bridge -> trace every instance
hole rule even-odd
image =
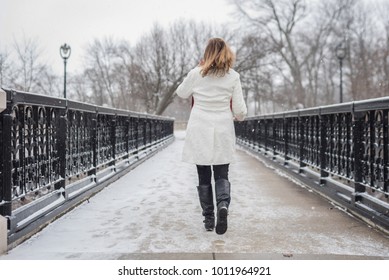
[[[180,161],[185,131],[174,131],[174,119],[112,109],[62,99],[8,90],[1,92],[3,110],[0,119],[1,154],[0,183],[0,212],[8,251],[0,259],[342,259],[389,259],[388,122],[389,98],[362,101],[254,117],[235,124],[239,149],[236,160],[231,166],[232,197],[229,228],[226,234],[221,236],[203,230],[201,212],[196,193],[197,175],[194,167]]]

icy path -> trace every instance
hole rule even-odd
[[[197,175],[194,166],[180,162],[180,158],[183,145],[184,133],[178,132],[174,143],[75,209],[54,222],[30,239],[4,255],[0,259],[102,259],[145,258],[149,255],[166,257],[170,254],[175,258],[188,257],[211,258],[216,254],[233,253],[227,256],[234,258],[281,258],[287,254],[293,254],[294,258],[371,258],[379,257],[389,259],[389,239],[343,212],[338,210],[318,196],[280,176],[257,160],[243,152],[237,153],[237,161],[230,166],[230,177],[232,188],[232,199],[229,218],[229,229],[225,235],[219,236],[214,232],[206,232],[203,228],[201,212],[196,191]],[[153,253],[166,253],[161,255]]]

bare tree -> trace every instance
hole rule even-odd
[[[87,87],[81,85],[79,79],[73,79],[74,89],[78,99],[82,100],[82,92],[94,99],[97,104],[107,104],[111,106],[156,114],[162,114],[175,98],[174,92],[188,72],[199,63],[202,57],[205,45],[210,37],[222,37],[233,44],[239,58],[235,68],[242,73],[242,78],[254,83],[254,79],[248,79],[249,76],[255,77],[259,72],[254,73],[260,65],[260,61],[268,49],[263,40],[250,35],[240,40],[233,36],[234,32],[221,28],[217,28],[200,23],[180,20],[174,23],[168,28],[164,28],[156,23],[150,33],[145,35],[132,48],[127,41],[116,42],[111,39],[96,40],[88,46],[85,67],[83,74],[88,83]]]
[[[366,42],[369,31],[370,25],[367,13],[361,9],[361,3],[354,2],[352,7],[348,11],[343,20],[346,25],[344,30],[346,31],[344,37],[347,43],[347,57],[346,57],[349,67],[348,77],[350,81],[351,91],[351,100],[357,100],[363,96],[361,95],[369,96],[370,81],[369,80],[369,58],[368,50],[366,47]]]
[[[9,53],[5,51],[4,52],[0,52],[0,87],[3,86],[9,86],[9,82],[10,72],[12,71],[11,66],[9,62]]]
[[[295,102],[304,104],[305,93],[305,89],[303,85],[302,67],[306,61],[306,57],[300,58],[298,51],[298,42],[294,35],[294,31],[297,24],[304,19],[306,7],[304,1],[300,0],[289,1],[259,0],[250,1],[248,0],[233,0],[238,12],[239,16],[247,21],[253,26],[263,32],[271,42],[278,55],[282,57],[283,61],[287,66],[295,94]],[[283,66],[280,70],[284,70]]]
[[[376,54],[376,60],[375,60],[380,67],[377,71],[378,87],[378,92],[380,92],[380,96],[389,96],[389,16],[388,18],[389,10],[389,4],[386,0],[385,2],[381,2],[376,5],[374,10],[378,12],[378,21],[382,26],[382,37],[378,39],[377,45],[378,51]]]
[[[135,109],[134,102],[136,98],[133,93],[134,84],[133,83],[133,58],[129,44],[125,40],[116,41],[111,38],[105,38],[101,40],[96,39],[93,43],[88,46],[87,53],[85,57],[86,63],[86,67],[84,73],[89,83],[90,93],[89,95],[94,98],[96,103],[100,105],[106,104],[117,108],[126,109]]]
[[[38,80],[36,80],[36,84],[34,92],[47,95],[58,97],[62,97],[63,93],[62,82],[59,76],[55,75],[53,71],[52,71],[50,67],[45,67],[45,69],[41,72]]]
[[[300,103],[305,106],[315,106],[337,102],[336,95],[338,91],[338,62],[334,53],[335,46],[342,40],[346,40],[348,47],[348,55],[345,61],[345,90],[350,85],[351,99],[361,98],[361,92],[366,93],[365,97],[374,95],[377,76],[375,72],[385,73],[385,69],[378,71],[375,66],[378,60],[384,61],[386,59],[383,51],[378,51],[379,47],[377,41],[380,36],[375,30],[381,29],[372,21],[374,13],[358,0],[348,0],[317,2],[309,2],[309,6],[302,0],[283,0],[279,1],[269,0],[229,0],[235,5],[238,19],[244,19],[253,29],[252,34],[263,34],[272,46],[271,50],[263,60],[269,62],[268,66],[260,70],[272,73],[271,77],[272,81],[267,82],[276,93],[272,95],[275,99],[278,91],[282,94],[288,92],[289,98],[289,109]],[[285,98],[277,98],[281,102]],[[278,75],[273,71],[278,69]],[[380,69],[384,69],[380,64]]]
[[[336,24],[344,11],[348,8],[347,4],[335,0],[331,1],[319,2],[317,6],[311,6],[308,22],[311,22],[312,28],[301,30],[299,34],[300,39],[304,46],[304,50],[307,54],[304,68],[306,71],[305,83],[306,91],[306,102],[308,106],[316,106],[326,104],[330,104],[334,102],[334,94],[335,88],[331,87],[328,91],[325,89],[334,83],[329,83],[327,79],[332,79],[334,68],[337,68],[333,47],[331,41]],[[327,74],[328,70],[332,73],[329,77]]]
[[[92,98],[93,95],[90,90],[89,85],[89,84],[85,79],[84,73],[73,75],[72,75],[70,79],[69,80],[69,98],[83,102],[96,103],[96,99]]]
[[[275,50],[271,42],[266,37],[260,34],[247,33],[249,34],[241,34],[234,38],[234,44],[237,48],[236,52],[237,60],[235,68],[240,74],[243,88],[246,99],[246,103],[254,102],[253,107],[254,110],[249,110],[250,115],[252,113],[256,114],[264,110],[264,106],[260,106],[260,103],[266,100],[265,104],[270,100],[276,101],[275,94],[273,77],[278,74],[276,69],[270,65],[273,63],[271,54],[275,52]]]
[[[196,24],[192,22],[178,21],[171,25],[169,29],[163,29],[160,25],[156,24],[149,35],[143,36],[134,49],[134,64],[133,69],[137,71],[131,76],[138,87],[137,91],[143,94],[147,112],[158,114],[162,114],[169,105],[173,102],[175,90],[180,83],[190,70],[198,64],[201,58],[204,45],[210,37],[226,35],[221,31],[215,31],[212,27],[208,27],[202,24]]]
[[[388,4],[382,3],[378,6],[374,6],[363,1],[354,0],[344,1],[348,4],[348,8],[343,14],[339,21],[339,26],[336,32],[338,39],[343,38],[347,44],[346,69],[346,89],[351,100],[356,100],[382,96],[387,95],[388,91],[387,81],[388,59],[388,25],[387,12],[389,11]]]
[[[116,106],[116,98],[114,69],[116,62],[116,44],[112,38],[104,38],[101,40],[95,39],[87,48],[85,59],[87,63],[85,71],[85,74],[91,84],[92,90],[98,105],[103,105],[107,104],[111,106]]]
[[[11,79],[11,85],[17,89],[25,91],[34,92],[38,92],[39,88],[38,83],[42,76],[46,70],[46,65],[41,62],[42,51],[35,40],[24,36],[21,41],[14,41],[14,48],[16,53],[16,57],[14,65],[15,72]]]

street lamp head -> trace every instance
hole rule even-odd
[[[60,54],[64,61],[64,97],[66,100],[66,68],[67,60],[70,56],[71,52],[71,50],[70,46],[65,43],[65,44],[60,47]]]
[[[340,71],[340,86],[339,84],[340,90],[340,103],[344,102],[343,101],[343,90],[342,67],[342,61],[346,56],[346,48],[344,42],[341,42],[336,46],[335,51],[336,55],[339,61]]]
[[[338,44],[335,49],[336,55],[339,60],[343,60],[345,58],[346,54],[346,48],[343,42],[342,42]]]
[[[60,47],[60,53],[61,57],[65,60],[69,58],[71,53],[71,49],[70,46],[65,43],[65,44]]]

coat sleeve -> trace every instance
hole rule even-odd
[[[183,81],[178,87],[176,90],[176,94],[180,97],[185,99],[190,97],[192,95],[193,91],[194,80],[195,80],[194,70],[191,70]]]
[[[236,81],[233,89],[232,102],[232,111],[235,118],[239,121],[243,121],[247,114],[247,109],[243,96],[240,78],[238,77]]]

